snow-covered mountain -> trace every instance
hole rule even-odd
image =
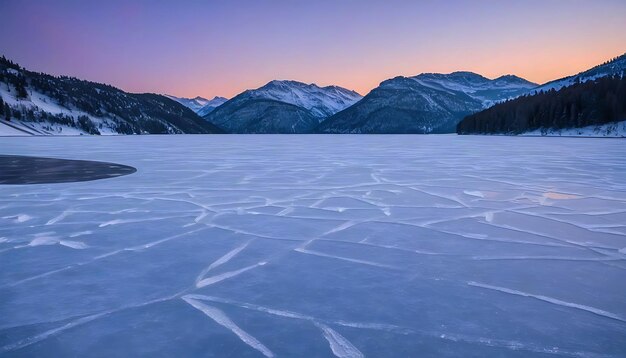
[[[532,89],[531,93],[537,93],[541,91],[558,90],[564,87],[570,86],[576,83],[592,80],[607,76],[619,75],[622,76],[626,75],[626,53],[609,61],[577,74],[552,81]]]
[[[202,117],[213,111],[216,108],[220,106],[225,103],[228,99],[224,97],[220,97],[216,96],[212,99],[207,101],[200,109],[196,111],[197,114]]]
[[[200,116],[205,115],[209,113],[214,109],[227,101],[227,99],[223,97],[216,96],[211,100],[198,96],[194,98],[190,98],[178,97],[169,95],[165,95],[165,96],[178,102],[192,110]]]
[[[325,118],[355,103],[363,97],[356,92],[337,86],[332,86],[320,87],[315,84],[307,84],[295,81],[288,81],[274,80],[262,87],[255,90],[247,91],[247,95],[252,98],[272,99],[304,108],[310,111],[312,115],[318,118]]]
[[[492,80],[471,72],[454,72],[449,74],[426,73],[411,77],[398,77],[384,81],[356,104],[332,116],[320,124],[316,131],[324,133],[447,133],[454,132],[457,123],[465,116],[488,107],[499,101],[520,96],[538,85],[513,75],[505,75]]]
[[[257,89],[246,91],[238,95],[210,113],[203,118],[229,132],[238,133],[307,133],[327,117],[354,104],[362,98],[357,92],[336,86],[320,87],[314,84],[307,84],[295,81],[282,81],[274,80]]]
[[[429,73],[421,74],[411,78],[424,86],[438,90],[451,91],[463,93],[476,100],[481,102],[483,107],[487,108],[497,102],[515,97],[527,90],[538,86],[536,84],[514,75],[505,75],[492,80],[471,72],[455,72],[448,74],[443,74]]]
[[[209,100],[205,98],[198,96],[194,98],[190,98],[178,97],[166,94],[165,96],[180,103],[190,109],[197,113],[197,111],[205,105]]]
[[[186,107],[161,95],[153,94],[135,94],[127,93],[108,85],[85,81],[69,77],[57,77],[29,71],[0,56],[0,85],[1,125],[0,132],[8,134],[65,135],[86,134],[205,133],[220,133],[221,130],[208,123]]]

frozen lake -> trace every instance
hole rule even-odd
[[[136,167],[135,174],[88,182],[0,186],[0,357],[86,356],[347,357],[622,357],[626,356],[626,140],[594,139],[430,136],[221,136],[188,136],[0,138],[0,154],[25,155],[105,161]]]

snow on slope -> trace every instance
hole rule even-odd
[[[115,125],[111,118],[107,117],[97,117],[76,109],[70,109],[63,107],[58,104],[51,98],[39,92],[29,89],[29,97],[25,99],[20,99],[16,98],[14,89],[10,89],[8,84],[0,81],[0,97],[8,104],[13,107],[22,107],[36,111],[40,111],[52,114],[58,114],[76,118],[80,116],[86,116],[97,126],[101,135],[107,135],[118,134],[111,128]],[[21,129],[21,135],[81,135],[87,133],[77,128],[55,123],[43,122],[24,122],[13,118],[10,124],[3,120],[3,126],[13,128],[13,129],[4,128],[0,133],[0,135],[11,132],[17,128]]]
[[[264,86],[254,90],[249,90],[245,92],[250,98],[256,98],[271,99],[295,105],[309,110],[313,116],[320,118],[325,118],[350,106],[360,100],[362,96],[356,92],[337,86],[332,86],[320,87],[315,84],[307,84],[295,81],[285,80],[274,80]]]
[[[481,90],[500,89],[508,89],[531,88],[537,85],[514,75],[505,75],[492,80],[478,74],[470,72],[460,71],[448,74],[430,73],[426,73],[418,75],[412,78],[425,85],[434,88],[444,88],[471,94]]]
[[[536,93],[540,91],[558,90],[564,87],[572,85],[578,82],[584,82],[607,76],[618,75],[624,76],[626,73],[626,53],[608,62],[594,67],[588,70],[579,73],[575,75],[566,77],[546,83],[533,89],[530,93]]]
[[[22,121],[32,127],[38,134],[135,134],[212,133],[221,131],[200,118],[191,110],[172,100],[160,95],[149,93],[138,94],[128,93],[109,85],[81,80],[77,78],[64,76],[55,77],[44,73],[30,71],[0,56],[0,95],[9,108],[6,112],[13,121]]]
[[[438,90],[446,91],[452,94],[461,92],[481,102],[485,108],[489,107],[499,101],[514,97],[538,85],[519,77],[512,75],[505,75],[492,80],[475,73],[463,71],[448,74],[426,73],[415,76],[411,78],[423,86]]]
[[[584,137],[607,137],[626,138],[626,120],[618,122],[578,128],[556,129],[540,129],[520,134],[522,136],[561,136]]]

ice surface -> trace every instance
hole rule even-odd
[[[452,136],[228,136],[184,136],[9,138],[0,139],[0,153],[116,162],[138,168],[135,174],[88,182],[0,186],[0,357],[82,356],[381,357],[417,356],[430,357],[622,357],[626,355],[626,144],[619,139]]]

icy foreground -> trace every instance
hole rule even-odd
[[[621,140],[596,139],[453,136],[145,136],[126,137],[1,138],[0,153],[109,161],[138,168],[135,174],[117,178],[77,183],[0,186],[0,357],[82,356],[357,357],[530,357],[624,357],[626,351],[626,143]]]

